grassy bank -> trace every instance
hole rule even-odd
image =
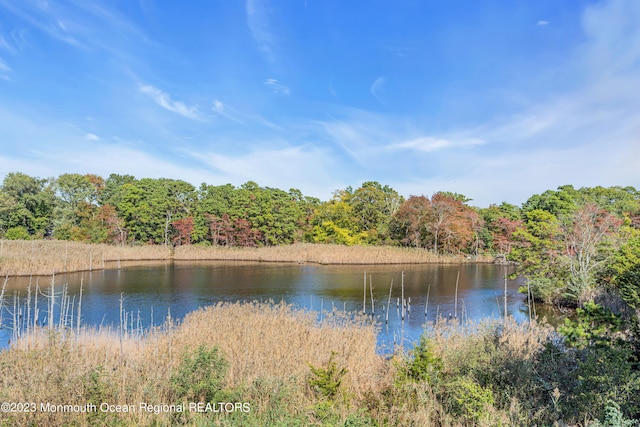
[[[158,245],[134,246],[113,246],[51,240],[33,240],[29,241],[11,240],[0,240],[0,275],[47,275],[66,272],[95,270],[103,268],[110,263],[158,260],[222,260],[245,261],[285,262],[332,264],[402,264],[427,263],[491,262],[489,257],[477,259],[461,256],[437,255],[421,249],[377,246],[349,246],[318,244],[302,244],[257,248],[239,248],[191,246],[180,246],[174,249]]]
[[[1,276],[26,275],[47,275],[77,271],[97,270],[105,267],[108,263],[130,261],[166,260],[170,258],[170,249],[163,246],[146,246],[124,247],[102,244],[86,244],[82,243],[52,240],[0,240],[0,272]]]
[[[234,260],[280,262],[319,263],[317,264],[406,264],[431,263],[491,262],[492,258],[484,257],[477,260],[468,256],[437,255],[424,249],[383,246],[350,246],[327,244],[314,244],[306,243],[299,244],[257,248],[182,246],[175,248],[174,260]]]
[[[319,324],[315,315],[282,304],[248,303],[226,303],[194,311],[179,324],[168,321],[164,326],[142,334],[134,325],[101,330],[67,327],[32,330],[18,338],[8,350],[0,352],[0,401],[34,405],[35,412],[14,411],[1,414],[0,425],[157,426],[465,426],[600,425],[634,425],[605,423],[638,411],[638,375],[602,349],[592,361],[588,353],[567,347],[551,326],[535,323],[516,324],[512,319],[472,323],[440,322],[429,327],[421,343],[409,354],[399,351],[390,359],[376,354],[376,328],[367,317],[329,312]],[[77,411],[87,407],[96,409],[83,413]]]

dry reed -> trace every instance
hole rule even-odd
[[[182,246],[175,248],[174,260],[222,260],[284,262],[330,264],[404,264],[437,263],[492,262],[491,257],[481,257],[477,259],[472,257],[447,255],[437,255],[423,249],[386,246],[350,246],[323,244],[298,243],[293,245],[257,248]]]
[[[170,379],[184,356],[202,345],[218,347],[229,364],[226,386],[245,391],[241,399],[250,403],[255,410],[264,405],[265,396],[258,396],[250,386],[256,382],[286,384],[291,387],[291,408],[308,406],[313,398],[308,388],[309,364],[324,367],[334,351],[336,362],[347,370],[343,383],[344,394],[355,406],[366,393],[377,392],[389,382],[387,362],[375,352],[377,330],[367,318],[356,315],[352,317],[343,313],[328,313],[319,324],[315,314],[294,309],[287,304],[249,303],[226,303],[198,310],[186,316],[182,323],[175,325],[170,322],[139,337],[134,329],[110,328],[98,329],[83,327],[76,330],[36,328],[18,338],[8,350],[0,352],[0,397],[3,402],[31,402],[56,405],[85,405],[98,400],[114,404],[134,405],[136,411],[126,414],[58,412],[12,413],[10,420],[17,425],[97,425],[121,422],[131,425],[172,424],[171,414],[150,414],[137,410],[141,401],[156,404],[172,404]]]
[[[382,246],[350,246],[302,243],[284,246],[253,248],[225,247],[208,247],[193,245],[181,246],[174,248],[158,245],[132,246],[119,246],[50,240],[12,241],[0,239],[0,276],[48,275],[68,272],[98,270],[108,266],[130,265],[140,262],[173,260],[212,260],[309,263],[326,264],[408,264],[435,263],[448,264],[472,262],[492,262],[492,258],[487,256],[478,258],[466,256],[437,255],[423,249]]]
[[[177,347],[189,347],[196,343],[204,342],[218,346],[233,364],[228,375],[232,385],[251,382],[260,377],[274,377],[283,379],[288,377],[303,378],[309,370],[308,364],[319,366],[325,365],[333,352],[337,353],[336,362],[348,369],[344,382],[347,392],[359,395],[378,382],[383,371],[382,358],[376,355],[376,338],[377,332],[369,317],[335,311],[324,314],[321,324],[316,323],[316,313],[296,311],[290,306],[282,303],[277,305],[253,302],[232,304],[222,303],[196,311],[188,315],[178,330],[174,339]]]
[[[69,272],[79,271],[98,270],[104,268],[106,264],[122,263],[134,261],[163,260],[170,259],[170,249],[163,246],[119,246],[50,240],[36,240],[24,241],[0,240],[0,275],[4,276],[35,275],[48,275]]]

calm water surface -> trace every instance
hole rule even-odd
[[[351,312],[361,312],[363,308],[364,272],[367,274],[366,312],[371,315],[370,279],[373,286],[375,313],[372,317],[380,326],[378,341],[380,352],[388,352],[395,344],[410,345],[418,340],[427,322],[432,321],[438,316],[455,316],[455,297],[456,279],[459,273],[457,314],[459,318],[475,320],[488,317],[498,318],[503,315],[504,299],[504,267],[484,264],[451,265],[335,266],[306,264],[203,262],[172,262],[55,276],[56,292],[67,284],[69,296],[76,295],[76,306],[82,280],[83,285],[82,308],[82,320],[84,324],[118,326],[120,319],[120,300],[123,296],[124,310],[145,326],[162,324],[170,311],[172,318],[181,318],[190,311],[222,301],[232,302],[246,300],[286,302],[302,309],[317,311],[344,310]],[[13,292],[20,292],[20,299],[25,297],[30,278],[14,278],[9,280],[5,293],[4,326],[0,332],[0,339],[4,348],[10,336],[10,326]],[[508,285],[508,313],[519,320],[528,318],[525,296],[517,292],[520,282],[509,280]],[[397,299],[401,296],[401,282],[404,281],[404,297],[411,300],[410,310],[402,322],[401,310],[396,308]],[[389,322],[385,325],[385,313],[392,279],[393,285]],[[47,316],[45,299],[40,299],[40,321],[44,322]],[[51,278],[41,277],[37,279],[40,288],[46,290],[50,285]],[[36,279],[30,280],[34,289]]]

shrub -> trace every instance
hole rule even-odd
[[[489,409],[493,406],[494,402],[493,394],[491,390],[483,387],[468,377],[461,377],[454,380],[445,387],[446,400],[453,414],[471,422],[477,422],[487,417]]]
[[[436,383],[442,370],[442,359],[436,355],[434,351],[434,343],[426,337],[422,336],[419,343],[412,352],[413,358],[409,363],[405,371],[406,377],[415,381],[426,381],[432,385]]]
[[[562,295],[562,289],[564,285],[556,279],[545,277],[537,277],[529,279],[530,289],[531,293],[536,300],[549,304],[554,303],[560,299]],[[521,287],[519,292],[525,293],[528,291],[526,287]]]
[[[334,359],[336,352],[332,352],[325,368],[317,368],[309,364],[310,369],[313,377],[309,379],[309,385],[313,387],[319,394],[327,398],[333,398],[337,393],[342,381],[343,376],[347,373],[346,368],[339,368]]]
[[[227,364],[217,347],[208,348],[203,344],[198,348],[192,357],[186,352],[177,370],[171,377],[171,383],[174,395],[179,400],[184,400],[196,402],[210,402],[214,401],[217,394],[219,394],[223,387],[226,374]]]
[[[620,407],[615,401],[609,400],[605,408],[605,413],[602,421],[597,421],[593,423],[589,424],[589,427],[628,427],[633,426],[638,424],[633,420],[625,419]]]
[[[25,227],[20,226],[16,226],[8,229],[5,234],[5,238],[8,240],[29,240],[31,237],[28,231]]]

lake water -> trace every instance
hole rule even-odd
[[[70,297],[76,295],[76,306],[82,281],[82,324],[118,326],[120,319],[120,301],[122,297],[124,310],[145,326],[162,324],[170,310],[171,317],[179,319],[190,311],[222,301],[254,300],[279,302],[283,300],[300,308],[317,312],[335,310],[362,313],[363,306],[364,274],[367,274],[366,312],[371,315],[370,279],[373,286],[375,313],[371,318],[378,322],[380,329],[378,342],[381,353],[390,352],[395,344],[409,346],[418,340],[426,323],[440,316],[447,318],[456,316],[455,293],[458,274],[457,316],[463,320],[477,320],[488,317],[498,318],[503,315],[505,267],[485,264],[440,265],[342,266],[303,264],[224,262],[172,262],[158,263],[55,276],[57,293],[66,283]],[[19,291],[21,298],[25,298],[30,279],[34,291],[36,279],[41,290],[46,291],[50,285],[51,277],[29,278],[9,278],[4,299],[3,327],[0,331],[0,342],[4,348],[11,334],[10,325],[14,291]],[[521,321],[528,318],[526,296],[518,293],[519,281],[508,280],[508,314]],[[404,297],[412,302],[403,322],[400,308],[396,308],[397,298],[401,297],[401,282],[404,281]],[[388,324],[385,324],[385,310],[388,302],[390,282],[394,280]],[[46,300],[39,300],[40,321],[45,322],[47,315]],[[428,295],[427,315],[424,311]]]

